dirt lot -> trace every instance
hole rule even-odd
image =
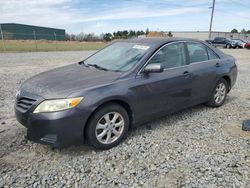
[[[130,132],[128,137],[122,144],[108,151],[96,151],[86,146],[72,147],[58,151],[45,146],[26,141],[24,137],[26,129],[15,120],[13,109],[14,100],[17,89],[24,80],[40,72],[60,66],[76,62],[91,54],[93,52],[44,52],[22,53],[0,53],[0,75],[1,79],[0,86],[0,187],[109,187],[121,186],[128,187],[218,187],[250,187],[250,133],[241,131],[242,120],[250,117],[250,50],[223,50],[237,58],[239,74],[237,83],[230,93],[225,105],[215,110],[202,105],[171,115],[135,129]]]

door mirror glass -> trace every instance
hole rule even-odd
[[[155,64],[149,64],[144,68],[143,73],[160,73],[164,71],[163,66],[162,68],[161,64],[153,63]]]

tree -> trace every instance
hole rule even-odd
[[[86,38],[86,34],[82,32],[80,33],[76,36],[76,40],[79,41],[84,41]]]
[[[112,39],[112,34],[110,33],[106,33],[103,35],[103,39],[106,41],[111,41]]]
[[[118,39],[122,38],[122,31],[118,31],[116,32],[117,38],[120,38]]]
[[[249,29],[246,33],[250,34],[250,30]]]
[[[70,41],[76,41],[76,35],[72,34],[70,36]]]
[[[238,33],[238,30],[234,28],[235,29],[231,30],[231,33]]]
[[[147,28],[145,34],[148,35],[149,33],[149,28]]]
[[[131,38],[135,36],[136,36],[136,32],[132,30],[130,30],[128,36]]]
[[[167,35],[167,36],[172,37],[173,37],[173,35],[171,31],[169,31]]]
[[[65,35],[65,39],[66,41],[70,41],[70,34],[66,33]]]
[[[246,31],[244,28],[241,30],[241,34],[242,32],[243,34],[247,32]]]
[[[141,35],[145,35],[145,32],[141,30],[140,32],[139,29],[136,33],[137,36]]]
[[[128,38],[128,36],[129,32],[127,30],[123,30],[125,31],[122,31],[122,38]]]

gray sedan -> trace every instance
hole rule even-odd
[[[98,149],[108,149],[115,146],[122,141],[130,128],[177,111],[199,104],[204,103],[211,107],[218,107],[223,104],[228,93],[236,82],[237,74],[237,68],[233,57],[225,54],[219,50],[204,42],[197,40],[173,38],[144,38],[146,39],[126,40],[113,43],[81,62],[52,70],[42,73],[24,82],[17,94],[15,105],[15,113],[18,121],[27,127],[27,138],[33,141],[57,147],[62,147],[74,144],[88,143]]]

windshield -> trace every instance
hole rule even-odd
[[[133,43],[127,42],[117,42],[103,49],[87,59],[83,62],[87,65],[90,65],[108,70],[121,72],[125,72],[129,70],[140,61],[142,57],[143,57],[150,47],[150,46],[142,44]]]

